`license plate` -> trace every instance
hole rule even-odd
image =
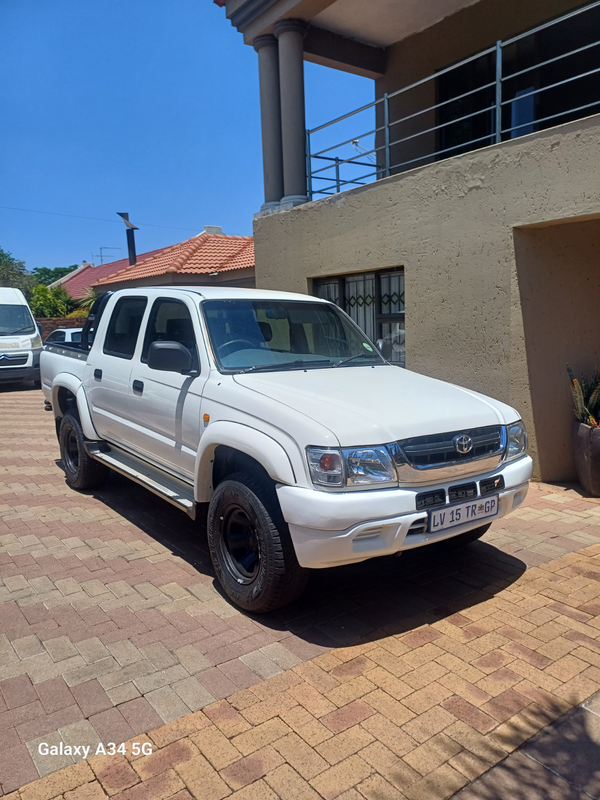
[[[499,509],[498,496],[491,496],[484,499],[479,499],[430,511],[429,516],[429,532],[434,533],[474,521],[497,516]]]

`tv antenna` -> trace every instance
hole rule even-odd
[[[92,259],[95,258],[100,258],[101,264],[102,266],[104,256],[103,251],[107,249],[122,249],[119,247],[103,246],[99,246],[100,254],[95,254],[97,255],[92,254]]]

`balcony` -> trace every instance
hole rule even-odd
[[[331,195],[415,168],[582,118],[600,111],[600,38],[600,2],[594,2],[563,16],[506,40],[409,85],[381,95],[373,102],[306,132],[307,183],[309,200]]]

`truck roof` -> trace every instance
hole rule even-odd
[[[305,294],[262,289],[209,286],[183,286],[150,286],[115,290],[115,294],[124,295],[138,295],[142,294],[155,295],[164,295],[171,292],[184,292],[197,294],[204,299],[237,299],[258,300],[262,299],[275,300],[329,302],[320,298]]]

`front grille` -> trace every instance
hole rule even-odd
[[[501,454],[505,447],[505,434],[503,426],[489,426],[479,428],[410,438],[396,442],[406,460],[413,468],[422,469],[466,462]],[[464,434],[471,439],[472,447],[468,453],[462,453],[456,448],[454,440]]]
[[[467,500],[477,496],[477,486],[475,482],[471,483],[450,487],[448,493],[450,503],[458,502]]]
[[[433,491],[420,493],[416,495],[416,510],[422,510],[446,504],[446,494],[444,489],[439,489]]]
[[[482,496],[504,489],[505,487],[504,477],[502,475],[480,481],[480,492]]]
[[[28,359],[28,355],[16,354],[2,354],[0,357],[0,367],[10,367],[21,366],[26,364]]]

